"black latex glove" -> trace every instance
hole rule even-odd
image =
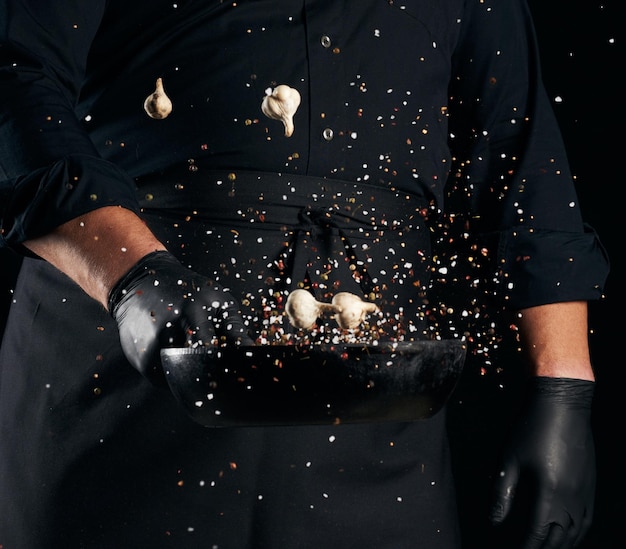
[[[108,309],[118,325],[122,348],[129,362],[152,382],[160,385],[164,384],[164,375],[161,368],[160,349],[168,347],[181,347],[199,345],[212,346],[216,343],[237,344],[252,344],[238,309],[238,304],[233,296],[205,277],[186,268],[170,252],[158,251],[144,256],[115,286],[109,294]]]
[[[590,420],[594,382],[571,379],[536,377],[530,381],[521,416],[512,433],[512,440],[506,449],[495,487],[495,498],[491,513],[491,522],[497,525],[516,515],[523,517],[524,528],[518,542],[512,541],[509,547],[519,547],[525,549],[570,549],[580,543],[591,525],[595,494],[595,449]],[[523,490],[527,496],[526,503],[520,507],[519,494]]]

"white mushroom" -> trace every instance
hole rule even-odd
[[[305,329],[312,329],[315,325],[319,317],[325,312],[334,313],[338,311],[334,305],[317,301],[313,295],[308,291],[303,289],[295,289],[288,296],[285,306],[285,312],[291,325],[296,328]]]
[[[271,119],[282,121],[285,128],[285,136],[289,137],[293,134],[294,128],[293,118],[301,102],[301,97],[299,92],[295,89],[283,84],[281,84],[273,89],[269,88],[266,91],[266,95],[262,102],[261,109],[264,114]]]
[[[166,94],[164,90],[162,78],[158,77],[156,81],[156,90],[146,98],[144,102],[144,109],[149,116],[154,119],[165,119],[172,111],[172,102]]]
[[[342,329],[354,329],[358,328],[368,314],[371,314],[379,311],[378,306],[371,302],[364,301],[358,296],[349,292],[340,292],[335,295],[332,300],[332,304],[338,309],[335,315],[335,319]]]

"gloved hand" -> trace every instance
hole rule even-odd
[[[495,484],[495,496],[490,517],[493,524],[497,525],[522,512],[525,526],[518,547],[525,549],[570,549],[580,543],[591,525],[595,495],[595,449],[590,420],[594,383],[582,380],[541,377],[535,377],[530,381],[521,417],[513,431],[512,439],[504,455],[499,475]],[[522,489],[528,494],[527,508],[520,508],[517,500]]]
[[[118,325],[122,348],[127,358],[132,365],[155,384],[160,385],[165,383],[160,358],[160,348],[201,345],[212,346],[216,343],[247,344],[252,343],[238,309],[238,304],[234,297],[202,275],[185,268],[170,252],[156,251],[142,258],[114,287],[109,294],[108,309]]]

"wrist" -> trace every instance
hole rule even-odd
[[[179,261],[169,252],[165,250],[156,250],[146,254],[130,267],[111,287],[107,294],[106,306],[110,314],[114,315],[117,306],[130,289],[136,285],[138,281],[144,278],[152,269],[155,264],[161,264],[165,263],[170,264],[180,265]]]
[[[560,405],[581,407],[584,408],[591,408],[595,389],[595,381],[570,378],[559,378],[540,376],[533,376],[528,383],[528,389],[533,398],[556,403]]]
[[[159,242],[145,224],[135,213],[120,207],[115,206],[98,209],[65,223],[48,235],[23,243],[28,249],[53,265],[72,279],[90,296],[106,307],[111,287],[144,256],[156,250],[165,250],[165,246]]]

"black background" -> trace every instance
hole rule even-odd
[[[594,523],[583,545],[582,549],[608,549],[624,547],[626,506],[622,497],[626,490],[623,408],[620,401],[624,396],[624,358],[621,352],[624,323],[624,267],[620,259],[626,214],[620,186],[623,182],[625,169],[622,133],[625,128],[623,118],[624,89],[622,83],[624,57],[619,55],[623,20],[620,10],[620,0],[573,2],[565,0],[529,0],[535,19],[543,62],[544,80],[561,125],[585,218],[598,232],[611,259],[612,267],[603,301],[591,304],[590,319],[592,353],[597,382],[593,419],[597,442],[598,484]],[[507,412],[513,405],[516,395],[508,383],[515,378],[516,355],[505,347],[499,351],[498,359],[510,369],[499,376],[480,374],[481,358],[469,358],[463,377],[451,402],[450,424],[460,490],[459,504],[467,549],[492,547],[509,548],[489,539],[486,517],[489,485],[499,444],[509,418]],[[11,301],[11,290],[19,262],[14,254],[0,250],[0,331],[3,327],[5,311]]]

